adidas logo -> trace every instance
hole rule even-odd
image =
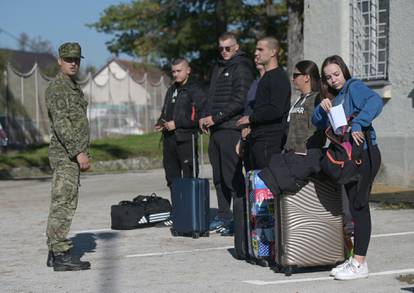
[[[148,223],[148,222],[145,216],[143,216],[139,221],[138,223],[140,224],[144,224]]]

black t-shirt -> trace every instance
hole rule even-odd
[[[272,136],[275,133],[280,133],[286,131],[288,126],[287,119],[290,107],[291,88],[289,79],[285,71],[280,66],[265,73],[259,82],[256,94],[256,101],[253,109],[253,113],[250,116],[250,120],[252,131],[252,137]]]

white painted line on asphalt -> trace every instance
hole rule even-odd
[[[397,236],[401,236],[410,235],[414,234],[414,231],[408,231],[404,232],[391,233],[381,234],[375,234],[371,236],[371,238],[390,237]],[[120,230],[104,229],[96,229],[94,230],[88,230],[74,231],[70,233],[73,234],[82,234],[87,233],[106,232],[120,232]],[[46,234],[44,233],[43,233],[44,235]]]
[[[319,281],[332,280],[335,278],[333,277],[320,277],[318,278],[312,278],[294,279],[284,280],[272,281],[252,280],[248,280],[242,281],[242,282],[254,285],[262,286],[265,285],[273,285],[290,283],[307,282]],[[409,269],[395,270],[372,273],[369,274],[370,277],[377,276],[390,275],[399,274],[410,273],[414,272],[414,268]]]
[[[406,232],[394,233],[380,234],[372,235],[371,238],[387,237],[398,236],[402,236],[414,234],[414,231],[410,231]]]
[[[222,250],[234,248],[233,246],[225,246],[223,247],[216,247],[199,249],[185,250],[178,251],[164,252],[147,253],[143,254],[137,254],[127,255],[124,257],[129,258],[139,257],[158,256],[168,255],[177,254],[183,254],[197,252],[213,251],[218,250]]]
[[[286,280],[272,281],[252,280],[246,280],[241,282],[248,283],[253,285],[257,285],[261,286],[266,285],[283,284],[290,283],[304,282],[319,281],[332,280],[335,278],[331,277],[322,277],[318,278],[313,278],[293,279]]]
[[[94,230],[88,230],[74,231],[70,233],[73,234],[83,234],[88,233],[105,232],[118,232],[117,230],[107,229],[96,229]]]

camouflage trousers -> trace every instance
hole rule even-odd
[[[53,172],[53,176],[51,196],[51,201],[48,219],[46,232],[48,249],[54,252],[64,252],[70,250],[73,246],[72,241],[67,238],[75,211],[77,207],[78,199],[79,178],[80,172],[79,165],[75,162],[68,160],[64,160],[54,161],[50,160]]]

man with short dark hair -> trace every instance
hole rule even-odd
[[[225,33],[218,38],[220,56],[217,63],[213,69],[209,93],[208,107],[204,118],[199,120],[200,128],[205,131],[210,130],[209,155],[213,170],[213,179],[217,194],[218,208],[217,216],[212,222],[209,229],[219,231],[225,236],[233,234],[233,228],[231,206],[232,198],[242,198],[244,194],[244,178],[242,172],[242,162],[234,149],[240,137],[240,130],[236,125],[236,121],[242,116],[247,92],[253,80],[252,67],[252,63],[241,50],[234,34],[230,33]]]
[[[278,57],[280,48],[278,40],[272,37],[266,37],[259,40],[256,45],[255,56],[257,63],[262,64],[266,71],[258,84],[253,112],[250,116],[246,116],[239,120],[238,125],[251,125],[251,148],[253,164],[253,169],[262,169],[267,166],[273,154],[281,152],[286,141],[288,126],[287,118],[289,113],[290,105],[291,88],[289,79],[287,73],[279,66]]]
[[[90,263],[82,261],[70,253],[73,246],[72,241],[67,238],[73,217],[77,207],[79,193],[78,189],[80,184],[80,172],[90,169],[89,146],[90,135],[87,114],[87,102],[80,87],[75,79],[80,67],[81,53],[81,46],[77,43],[64,43],[59,48],[59,57],[58,62],[60,70],[56,77],[49,85],[46,91],[46,104],[52,132],[49,150],[49,160],[53,173],[51,201],[46,233],[49,252],[46,266],[53,266],[55,271],[66,271],[85,270],[90,268]]]
[[[171,187],[172,181],[177,178],[192,178],[194,167],[198,175],[197,139],[198,119],[205,106],[205,95],[200,85],[195,79],[191,77],[191,68],[185,59],[180,58],[173,61],[171,68],[174,82],[169,88],[166,93],[163,107],[161,114],[155,127],[156,131],[162,131],[163,135],[163,164],[168,187]],[[194,145],[195,165],[193,165],[193,143]]]

